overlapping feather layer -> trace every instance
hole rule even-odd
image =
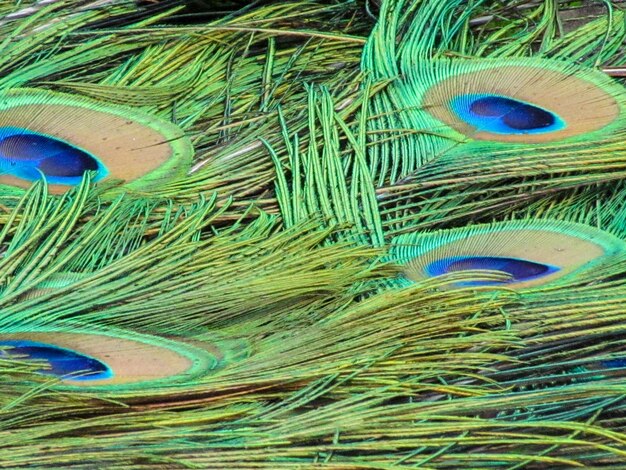
[[[520,7],[491,2],[387,0],[361,7],[353,2],[267,2],[213,18],[186,16],[181,3],[71,2],[0,4],[0,358],[0,466],[11,468],[355,468],[511,469],[620,468],[626,460],[625,400],[626,205],[624,139],[624,88],[595,68],[621,65],[625,32],[622,12],[615,8],[584,24],[568,19],[584,10],[560,10],[576,2],[538,2]]]

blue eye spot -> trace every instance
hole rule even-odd
[[[521,259],[504,257],[476,256],[462,256],[460,257],[453,257],[437,260],[431,263],[425,268],[428,275],[433,277],[453,272],[473,270],[491,270],[500,271],[509,274],[512,278],[509,282],[523,282],[543,277],[551,274],[559,270],[559,268],[552,266]],[[474,281],[461,284],[468,285],[493,285],[506,283],[506,281]]]
[[[104,166],[92,155],[58,139],[19,128],[6,127],[0,129],[0,168],[5,172],[21,178],[32,181],[40,179],[42,174],[46,177],[47,181],[53,184],[75,185],[80,183],[85,172],[90,171],[96,172],[95,181],[102,179],[108,172]]]
[[[615,358],[617,359],[613,359],[602,361],[601,362],[602,366],[608,368],[625,368],[626,366],[626,358]]]
[[[44,360],[49,363],[50,368],[40,370],[39,372],[43,374],[67,378],[68,375],[79,375],[70,379],[72,380],[83,381],[107,379],[113,377],[113,373],[107,365],[96,359],[71,350],[55,346],[50,344],[24,340],[5,340],[0,342],[0,347],[8,347],[12,348],[0,351],[0,357],[23,356],[27,359]]]
[[[459,96],[452,100],[451,106],[460,119],[480,131],[502,134],[537,134],[556,131],[565,128],[565,123],[555,114],[532,104],[506,97],[496,95],[471,94]]]

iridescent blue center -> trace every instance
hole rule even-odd
[[[78,380],[82,381],[107,379],[113,377],[113,373],[107,365],[96,359],[73,351],[50,344],[26,340],[4,340],[0,342],[0,347],[10,347],[11,349],[0,350],[0,356],[8,357],[13,356],[21,356],[25,359],[46,360],[49,364],[51,368],[41,369],[39,373],[66,378],[70,375],[72,380]]]
[[[607,368],[626,368],[626,358],[615,358],[617,359],[613,359],[602,361],[601,362],[602,366],[606,367]]]
[[[426,266],[426,271],[429,276],[437,276],[453,272],[473,270],[491,270],[500,271],[509,274],[512,279],[508,281],[473,281],[461,283],[464,285],[492,285],[496,284],[522,282],[529,281],[549,275],[559,270],[557,267],[522,259],[503,257],[477,256],[461,256],[441,259],[433,262]]]
[[[85,172],[90,171],[95,172],[94,181],[99,180],[106,176],[108,172],[104,165],[90,154],[63,141],[50,136],[15,127],[0,127],[0,169],[3,173],[12,175],[30,181],[40,180],[43,174],[47,181],[52,184],[75,185],[80,183]]]
[[[502,96],[482,94],[469,94],[457,97],[451,101],[452,108],[463,121],[481,131],[505,135],[516,134],[538,134],[556,131],[565,128],[565,123],[556,114],[529,103]]]

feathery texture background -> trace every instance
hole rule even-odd
[[[519,469],[626,468],[626,177],[626,18],[621,1],[532,1],[462,0],[211,1],[40,0],[0,2],[0,468],[396,469]]]

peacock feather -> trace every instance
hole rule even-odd
[[[626,28],[619,2],[414,0],[243,2],[32,0],[0,3],[0,464],[5,468],[452,469],[623,468],[626,461],[625,386],[626,214],[625,92],[622,74]]]
[[[580,224],[534,218],[529,220],[519,220],[483,225],[475,225],[468,229],[463,228],[429,233],[413,233],[402,235],[393,240],[392,259],[406,265],[405,274],[408,280],[438,276],[457,271],[499,271],[509,275],[508,285],[513,288],[523,288],[546,284],[571,274],[583,275],[581,271],[594,268],[622,254],[626,248],[623,240],[597,229]],[[499,283],[478,280],[468,282],[473,285]]]
[[[79,184],[85,172],[93,172],[93,181],[99,181],[108,178],[122,179],[129,184],[129,188],[137,187],[145,189],[163,183],[166,178],[180,177],[185,167],[190,165],[193,153],[193,147],[182,131],[171,123],[161,122],[148,114],[139,113],[130,109],[107,107],[100,103],[77,99],[69,95],[23,89],[14,89],[3,95],[2,123],[0,146],[3,180],[0,184],[27,187],[42,177],[49,183],[49,192],[61,192]]]
[[[74,327],[67,332],[60,328],[38,328],[10,329],[0,335],[0,345],[6,349],[5,357],[44,361],[44,368],[38,371],[42,374],[58,377],[63,387],[74,387],[100,391],[110,389],[155,388],[164,386],[170,383],[193,381],[198,376],[206,374],[218,364],[218,360],[203,349],[184,344],[153,337],[125,333],[121,331],[98,331],[92,328],[83,331]]]

